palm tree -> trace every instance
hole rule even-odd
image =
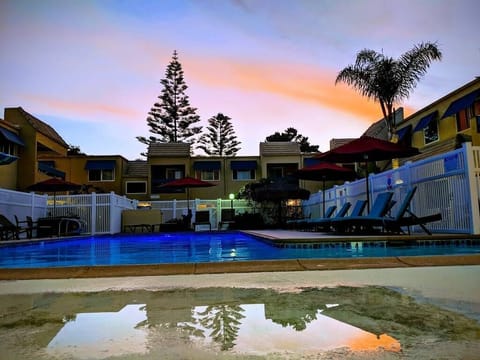
[[[442,54],[435,43],[425,42],[417,45],[412,49],[399,57],[399,59],[394,59],[376,51],[367,49],[361,50],[357,55],[355,64],[348,66],[339,72],[335,81],[335,84],[342,82],[352,86],[364,96],[380,103],[382,111],[387,127],[390,139],[395,132],[394,109],[394,104],[398,103],[407,98],[416,86],[420,78],[425,75],[428,68],[433,60],[441,60]]]

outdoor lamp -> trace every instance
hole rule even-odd
[[[235,194],[231,193],[229,194],[229,198],[231,202],[231,209],[233,209],[233,201],[235,198]]]

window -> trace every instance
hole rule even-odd
[[[220,179],[220,174],[219,170],[204,170],[200,171],[197,171],[196,173],[196,177],[199,178],[204,181],[219,181]]]
[[[282,167],[270,167],[268,170],[268,177],[271,178],[280,178],[284,176],[284,168]]]
[[[15,155],[17,154],[16,147],[17,149],[16,145],[10,142],[6,141],[4,142],[0,140],[0,152],[7,154],[14,155]]]
[[[434,119],[429,122],[424,129],[424,138],[425,144],[429,144],[431,143],[439,140],[438,129],[438,123],[437,119]]]
[[[147,190],[147,183],[143,181],[140,181],[136,182],[132,181],[126,183],[126,193],[129,194],[146,194]]]
[[[233,173],[233,179],[236,180],[255,180],[255,171],[254,169],[248,170],[235,170],[234,168]]]
[[[181,179],[183,176],[183,171],[180,170],[176,168],[167,168],[166,171],[166,179],[173,180],[177,179]]]
[[[115,179],[114,173],[115,175],[114,169],[90,169],[88,174],[88,178],[90,182],[99,181],[114,181]]]
[[[471,119],[473,113],[473,109],[472,107],[468,107],[468,108],[460,110],[456,115],[457,132],[458,131],[462,131],[470,128],[470,117]]]

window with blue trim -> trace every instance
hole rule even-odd
[[[115,169],[92,169],[88,170],[88,178],[89,182],[108,181],[114,181],[115,179]]]
[[[438,121],[436,117],[435,119],[431,120],[425,127],[423,131],[424,131],[424,140],[425,144],[429,144],[439,140],[438,125]]]
[[[220,179],[220,171],[218,170],[197,170],[196,173],[196,178],[199,178],[204,181],[219,181]]]
[[[256,178],[256,170],[254,169],[250,169],[242,170],[238,169],[234,169],[232,170],[233,176],[233,180],[244,181],[251,180],[255,180]]]

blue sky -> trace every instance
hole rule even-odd
[[[69,144],[76,145],[89,154],[120,154],[133,161],[147,148],[134,137],[149,135],[145,118],[161,91],[160,82],[174,50],[178,51],[185,75],[191,105],[197,108],[205,127],[209,118],[220,112],[230,117],[241,145],[241,155],[257,155],[259,143],[272,133],[294,126],[322,151],[328,150],[331,138],[357,137],[372,123],[382,117],[379,106],[366,100],[346,86],[334,84],[336,73],[354,61],[357,52],[365,48],[382,51],[388,56],[397,57],[422,41],[436,41],[443,53],[443,60],[434,63],[404,105],[407,116],[480,75],[480,44],[477,25],[480,3],[476,0],[408,0],[400,2],[385,0],[166,0],[159,1],[129,0],[78,1],[73,0],[1,0],[0,5],[0,41],[2,52],[0,59],[0,107],[21,107],[53,126]]]

